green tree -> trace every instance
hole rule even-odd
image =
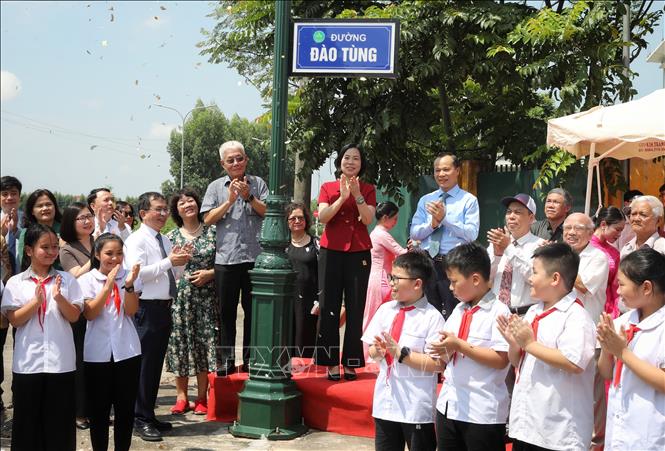
[[[311,2],[295,0],[292,9],[295,18],[399,18],[401,23],[399,79],[327,78],[292,78],[289,130],[290,150],[299,152],[304,163],[300,176],[318,168],[330,154],[348,142],[360,142],[369,153],[368,178],[394,195],[403,183],[415,188],[416,172],[430,173],[433,154],[450,149],[465,157],[493,162],[501,156],[514,162],[553,167],[552,178],[575,161],[543,146],[548,118],[632,94],[631,73],[623,75],[621,27],[622,2],[550,1],[540,10],[531,4],[499,1],[327,1]],[[267,101],[270,91],[274,2],[222,1],[211,14],[218,22],[199,45],[212,63],[226,62],[260,89]],[[651,11],[651,1],[633,2],[632,58],[647,46],[644,38],[662,16],[662,11]]]
[[[249,158],[247,173],[267,179],[269,168],[269,146],[270,128],[268,124],[257,122],[251,122],[234,114],[229,120],[217,107],[195,110],[184,125],[184,163],[185,185],[195,189],[202,197],[209,183],[223,175],[223,170],[220,165],[219,148],[222,143],[231,140],[241,141]],[[173,129],[167,148],[170,156],[170,172],[173,178],[162,183],[162,192],[169,196],[178,190],[180,177],[181,133]],[[195,107],[203,106],[203,101],[197,100]]]

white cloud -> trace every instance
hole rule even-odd
[[[153,123],[150,129],[148,134],[150,138],[163,139],[169,139],[172,130],[177,128],[179,126],[175,124],[157,123]]]
[[[8,71],[2,70],[1,73],[1,86],[0,99],[2,102],[10,100],[18,96],[21,91],[21,82],[16,75]]]

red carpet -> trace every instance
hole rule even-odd
[[[354,381],[342,380],[338,382],[329,381],[326,376],[326,368],[311,364],[311,359],[301,359],[293,358],[292,363],[292,371],[293,379],[303,396],[302,413],[306,424],[311,428],[348,435],[374,438],[374,423],[371,415],[373,394],[378,366],[371,364],[357,371],[358,379]],[[238,395],[249,375],[245,373],[236,373],[226,377],[218,377],[213,372],[209,376],[210,387],[207,419],[212,421],[231,422],[237,419]]]

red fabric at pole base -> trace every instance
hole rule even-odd
[[[292,363],[292,373],[293,379],[302,394],[302,413],[306,424],[311,428],[348,435],[374,438],[374,422],[371,415],[374,386],[378,367],[372,364],[357,370],[358,379],[354,381],[342,380],[338,382],[328,381],[326,374],[326,367],[320,367],[311,363],[311,359],[293,358]],[[236,373],[220,378],[214,373],[209,374],[210,392],[209,390],[207,420],[231,423],[237,419],[238,395],[248,377],[248,373]]]

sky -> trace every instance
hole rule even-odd
[[[0,144],[0,171],[2,175],[14,175],[22,181],[24,193],[43,187],[66,194],[81,194],[99,186],[110,186],[118,197],[135,196],[148,190],[159,190],[162,182],[170,178],[167,145],[171,130],[181,123],[175,112],[153,106],[158,103],[172,107],[186,114],[200,97],[206,105],[215,102],[224,114],[254,119],[266,111],[258,92],[233,70],[223,65],[208,63],[206,57],[200,56],[196,44],[204,39],[200,29],[211,29],[215,22],[206,16],[214,9],[214,2],[37,2],[1,1],[0,6],[0,30],[2,85]],[[639,97],[662,87],[663,75],[658,65],[644,62],[664,37],[662,22],[649,39],[649,46],[631,67],[641,74],[635,81]],[[312,178],[312,193],[317,195],[319,183],[332,179],[330,162]]]

